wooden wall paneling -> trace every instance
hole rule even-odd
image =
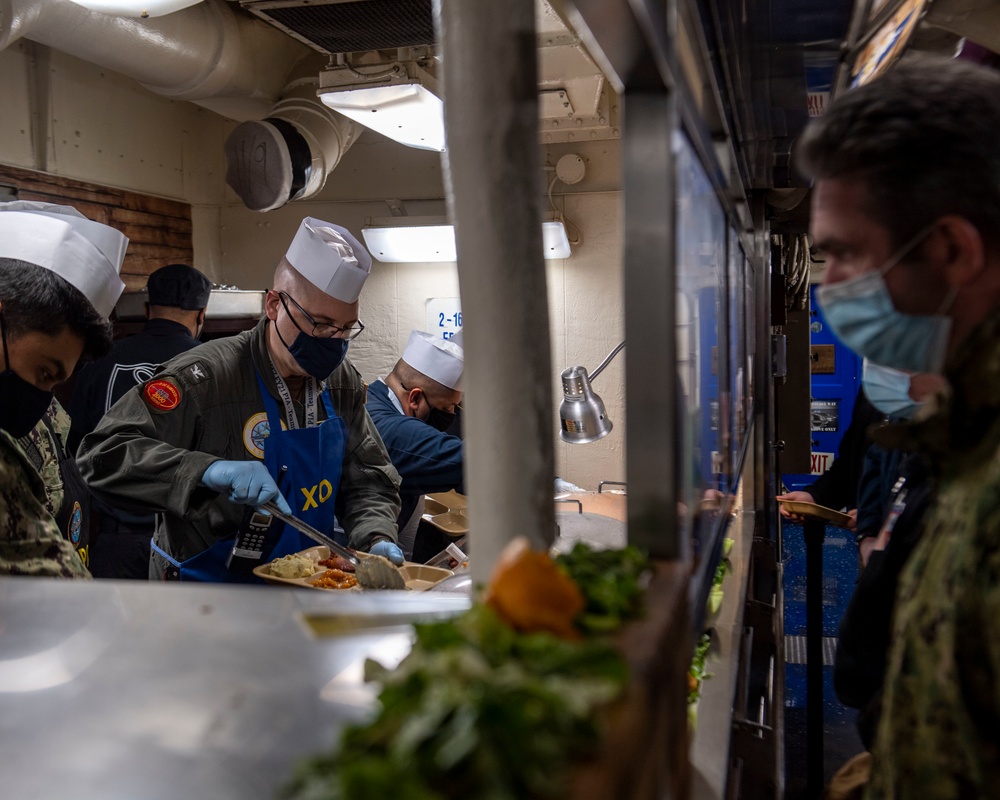
[[[72,205],[88,218],[113,226],[129,238],[129,244],[121,271],[128,292],[144,288],[148,275],[160,267],[172,263],[193,263],[191,208],[190,204],[20,168],[0,165],[0,182],[17,186],[19,199]]]

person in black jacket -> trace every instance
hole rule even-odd
[[[859,499],[857,537],[863,568],[840,626],[834,665],[833,683],[838,697],[845,706],[859,709],[858,730],[865,747],[871,749],[881,708],[881,695],[891,634],[891,623],[899,574],[920,538],[923,518],[933,494],[933,483],[926,457],[882,446],[875,433],[876,441],[869,449]],[[864,386],[873,403],[897,421],[909,418],[936,392],[944,388],[946,381],[942,376],[929,373],[910,375],[874,365],[872,370],[890,376],[895,372],[898,380],[871,381],[867,362]]]
[[[920,538],[923,518],[933,496],[933,486],[926,461],[920,456],[909,454],[904,459],[886,518],[869,554],[867,566],[863,569],[840,625],[833,673],[834,689],[842,704],[859,710],[858,729],[865,748],[871,749],[879,717],[881,696],[891,635],[891,623],[899,574]]]
[[[803,490],[791,492],[778,496],[777,500],[814,503],[837,510],[844,509],[853,517],[858,505],[858,491],[865,455],[871,443],[868,429],[885,421],[885,416],[869,402],[863,391],[859,389],[855,402],[851,420],[838,447],[837,455],[829,469]],[[800,522],[804,519],[780,506],[780,513],[793,522]]]
[[[172,264],[153,271],[148,280],[147,322],[139,334],[116,341],[109,355],[80,371],[75,382],[69,410],[72,421],[69,438],[69,450],[75,453],[84,436],[94,430],[105,414],[128,390],[152,377],[158,366],[198,345],[212,285],[210,280],[195,268],[181,264]],[[90,570],[95,577],[148,580],[150,543],[155,524],[154,515],[129,512],[94,502],[99,516],[90,552]]]

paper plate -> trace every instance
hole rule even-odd
[[[820,519],[839,527],[848,527],[854,521],[850,515],[811,502],[779,500],[778,502],[789,512],[807,517]]]
[[[445,493],[436,493],[425,495],[423,519],[427,521],[444,532],[454,537],[460,536],[468,533],[467,501],[465,496],[452,490]]]

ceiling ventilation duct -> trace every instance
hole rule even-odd
[[[317,78],[300,79],[286,87],[285,96],[272,108],[266,119],[244,122],[231,132],[225,144],[227,168],[226,181],[248,209],[263,212],[278,208],[293,200],[311,197],[322,189],[329,174],[363,129],[345,117],[332,112],[317,100]]]
[[[328,94],[341,87],[360,88],[367,82],[377,86],[379,75],[388,76],[380,83],[399,82],[436,92],[437,56],[432,0],[248,0],[239,0],[242,7],[331,58],[320,77],[321,91]],[[620,138],[619,104],[614,92],[575,34],[546,0],[538,0],[536,16],[539,80],[539,114],[543,143]],[[409,141],[410,146],[427,146]]]
[[[296,41],[219,0],[210,0],[153,20],[111,17],[63,0],[0,0],[0,51],[23,37],[138,80],[149,90],[174,99],[190,101],[235,120],[260,120],[239,125],[227,145],[227,179],[248,206],[258,211],[278,207],[294,197],[307,197],[321,189],[327,176],[359,134],[361,127],[326,108],[316,97],[318,72],[323,60]]]
[[[62,0],[0,0],[0,51],[22,37],[130,77],[154,92],[174,99],[193,102],[232,119],[243,120],[263,117],[280,97],[291,75],[311,73],[318,58],[297,42],[229,6],[225,0],[210,0],[162,17],[147,19],[108,16]]]
[[[241,0],[241,6],[320,52],[332,55],[435,44],[432,0],[334,0],[314,2],[299,0]]]

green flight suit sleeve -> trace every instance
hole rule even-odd
[[[339,411],[348,429],[348,438],[337,502],[337,516],[349,538],[351,548],[366,550],[371,546],[373,538],[388,539],[397,543],[397,528],[396,519],[400,510],[399,490],[400,478],[392,464],[365,406],[366,391],[359,375],[353,368],[345,371],[350,373],[349,384],[334,388]]]
[[[164,370],[151,380],[132,389],[111,408],[94,431],[82,440],[77,459],[82,475],[96,496],[111,505],[137,512],[161,511],[188,519],[197,519],[205,514],[219,494],[200,485],[200,480],[207,467],[221,457],[197,449],[202,427],[202,417],[197,395],[180,375]]]

